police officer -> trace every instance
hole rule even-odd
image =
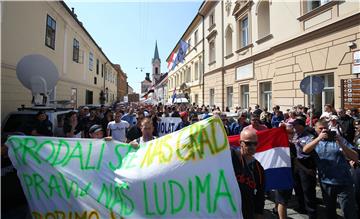
[[[303,147],[307,144],[313,140],[314,136],[305,129],[305,121],[302,119],[296,119],[291,123],[295,130],[297,136],[295,140],[296,153],[296,157],[294,160],[294,179],[295,183],[294,187],[299,204],[299,212],[304,213],[305,209],[310,219],[317,218],[316,193],[316,167],[314,158],[311,154],[303,153]]]

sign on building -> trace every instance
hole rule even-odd
[[[360,79],[356,79],[342,79],[341,81],[342,99],[341,97],[342,102],[342,106],[347,109],[356,108],[360,108]]]
[[[360,72],[360,50],[357,50],[359,51],[355,51],[353,54],[353,58],[352,71],[353,74],[359,74]]]
[[[236,68],[236,80],[242,80],[246,79],[253,78],[254,73],[253,72],[253,63],[252,63]]]

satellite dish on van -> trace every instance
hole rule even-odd
[[[20,81],[24,86],[32,91],[33,100],[31,101],[36,105],[47,105],[48,101],[47,98],[49,94],[55,87],[59,78],[59,74],[55,65],[53,62],[44,56],[37,54],[31,54],[23,57],[17,64],[16,69],[17,76]]]

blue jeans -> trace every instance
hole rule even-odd
[[[336,209],[336,204],[337,198],[339,199],[339,203],[342,210],[344,214],[344,218],[347,219],[358,219],[357,214],[358,214],[357,209],[357,207],[355,199],[355,195],[354,186],[352,185],[333,185],[322,183],[320,183],[323,197],[324,203],[326,207],[327,218],[332,219],[336,219],[337,218]]]

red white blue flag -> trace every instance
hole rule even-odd
[[[174,69],[174,68],[176,65],[175,61],[177,54],[174,52],[173,51],[168,61],[168,66],[167,66],[169,71],[173,69]]]
[[[255,158],[260,162],[263,167],[265,171],[265,190],[269,191],[273,189],[289,189],[293,188],[293,183],[291,165],[290,150],[289,146],[288,137],[285,128],[275,128],[257,132],[258,138],[258,146],[256,150]],[[228,136],[230,146],[240,146],[240,134],[235,136]]]

